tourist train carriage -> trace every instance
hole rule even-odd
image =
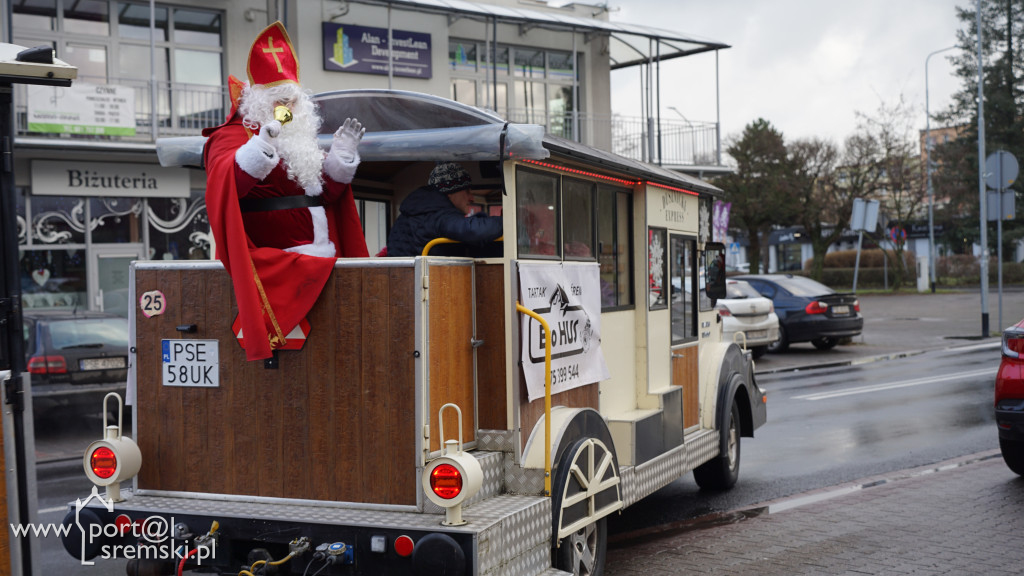
[[[112,464],[114,504],[95,497],[72,522],[107,524],[121,515],[138,525],[160,519],[177,528],[173,535],[191,558],[133,560],[153,574],[195,569],[257,574],[272,564],[279,574],[474,574],[592,574],[605,562],[606,518],[693,470],[700,486],[730,487],[737,479],[741,438],[766,422],[765,393],[755,384],[750,354],[733,342],[723,342],[713,297],[724,288],[724,248],[709,240],[711,203],[722,191],[700,180],[545,134],[538,126],[510,124],[487,112],[440,98],[407,92],[359,90],[320,94],[325,140],[345,117],[358,117],[368,129],[354,186],[369,237],[377,215],[391,217],[405,194],[423,184],[436,160],[455,160],[471,172],[479,208],[504,219],[504,237],[486,256],[435,256],[447,243],[420,257],[340,259],[311,313],[271,360],[247,363],[234,323],[237,315],[230,278],[217,261],[135,262],[129,271],[136,304],[132,312],[134,437],[142,460],[136,476],[128,465]],[[196,165],[201,141],[176,139],[158,144],[164,164]],[[65,541],[74,555],[99,556],[105,544],[148,545],[149,541],[117,536]]]

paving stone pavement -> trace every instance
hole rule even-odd
[[[724,515],[715,521],[699,521],[680,532],[649,535],[636,540],[611,542],[606,567],[606,576],[707,574],[743,576],[903,574],[926,575],[1016,575],[1024,573],[1024,479],[1009,470],[996,450],[886,476],[873,478]]]

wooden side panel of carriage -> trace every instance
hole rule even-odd
[[[170,269],[136,270],[137,294],[160,288],[167,297],[168,307],[165,315],[137,319],[138,441],[144,458],[138,486],[145,489],[408,505],[416,503],[414,356],[415,281],[413,267],[336,268],[309,318],[312,329],[303,351],[280,351],[280,369],[268,371],[261,362],[246,362],[230,328],[236,313],[230,279],[224,270]],[[160,340],[164,338],[218,339],[220,343],[220,387],[215,389],[166,387],[161,384]],[[177,325],[196,324],[195,334],[180,334]]]

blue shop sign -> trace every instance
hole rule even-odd
[[[323,33],[324,70],[388,75],[389,65],[393,66],[393,75],[428,79],[432,76],[431,59],[431,34],[398,30],[392,30],[392,55],[389,63],[388,32],[387,28],[380,28],[323,22]]]

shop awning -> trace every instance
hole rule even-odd
[[[390,6],[394,8],[448,15],[450,17],[463,17],[519,25],[525,29],[536,28],[607,35],[609,39],[609,58],[612,70],[658,61],[729,48],[727,44],[690,34],[653,27],[586,18],[568,13],[547,12],[516,7],[495,5],[458,0],[349,0],[357,3]]]

